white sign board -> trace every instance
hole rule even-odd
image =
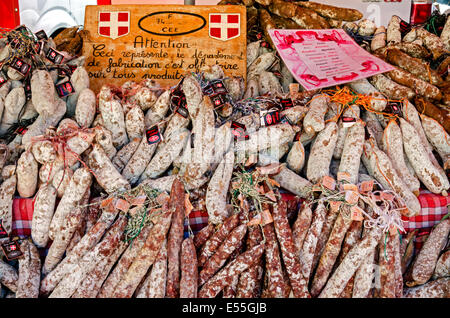
[[[410,23],[411,5],[411,0],[313,0],[316,2],[340,7],[357,9],[363,13],[365,19],[373,20],[377,26],[383,25],[387,27],[390,20],[393,15],[397,15],[406,22]]]

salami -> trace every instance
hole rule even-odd
[[[407,99],[412,100],[416,95],[414,91],[407,87],[399,84],[393,81],[384,75],[382,74],[378,74],[371,77],[370,81],[373,86],[382,93],[391,99],[397,100],[401,100],[406,97]]]
[[[197,298],[197,289],[198,291],[197,282],[198,276],[197,261],[196,252],[194,244],[192,238],[187,238],[182,242],[181,261],[181,269],[180,292],[180,298]]]
[[[17,162],[16,175],[17,173],[17,191],[21,197],[30,197],[34,195],[36,191],[38,176],[38,164],[32,155],[31,151],[24,151]]]
[[[440,278],[436,280],[432,281],[420,286],[412,288],[407,288],[404,293],[403,297],[406,298],[446,298],[450,297],[450,290],[449,288],[450,284],[450,280],[449,276],[444,278]]]
[[[362,121],[358,121],[350,127],[345,138],[344,145],[341,157],[338,173],[348,173],[349,177],[348,182],[355,184],[358,182],[358,177],[360,161],[363,149],[365,133],[364,132],[364,124]]]
[[[286,288],[283,277],[283,272],[281,264],[281,257],[279,249],[273,224],[266,224],[263,228],[263,233],[266,240],[265,245],[266,273],[268,277],[268,290],[270,297],[277,298],[284,298],[284,292]]]
[[[19,275],[16,269],[12,266],[8,264],[1,260],[0,261],[0,283],[5,286],[10,290],[13,292],[17,292],[18,283]]]
[[[310,154],[308,160],[306,173],[307,179],[314,183],[318,182],[325,176],[329,175],[329,170],[330,164],[337,139],[337,124],[332,121],[327,123],[324,130],[321,131],[317,136],[311,148]]]
[[[126,145],[120,150],[118,151],[112,159],[112,163],[117,170],[117,171],[122,172],[125,167],[133,155],[136,151],[140,144],[142,139],[141,137],[137,138],[134,138]]]
[[[247,231],[247,226],[243,224],[238,226],[232,231],[218,248],[214,255],[213,255],[207,260],[199,274],[199,285],[202,285],[206,282],[224,265],[226,261],[234,251],[238,248],[244,237]]]
[[[283,261],[287,271],[294,296],[298,298],[310,298],[310,295],[308,291],[308,283],[301,273],[299,260],[295,252],[294,240],[293,239],[287,216],[287,210],[286,203],[280,200],[277,205],[273,207],[273,213],[274,225],[282,254]]]
[[[155,262],[151,269],[150,273],[145,280],[140,290],[136,295],[136,298],[164,298],[166,289],[167,263],[167,241],[165,240],[162,245]]]
[[[199,266],[203,266],[206,262],[215,252],[220,245],[234,228],[238,225],[239,221],[239,214],[234,214],[227,218],[220,226],[220,227],[203,246],[200,250],[198,260]]]
[[[19,259],[19,276],[17,286],[16,298],[38,298],[41,272],[41,263],[39,253],[35,245],[27,240],[23,241],[20,247],[24,254],[23,258]]]
[[[139,254],[133,262],[127,272],[122,279],[113,292],[112,297],[117,298],[130,298],[134,293],[140,282],[145,275],[149,268],[154,262],[166,236],[169,229],[172,216],[172,211],[168,209],[167,203],[163,207],[163,212],[159,218],[158,222],[153,226]]]
[[[312,211],[311,207],[309,203],[305,202],[303,206],[299,212],[296,220],[292,228],[292,232],[295,249],[298,256],[299,257],[302,248],[307,232],[310,227],[312,220],[313,214],[312,216]]]
[[[202,247],[206,242],[212,236],[214,232],[214,225],[210,223],[209,224],[196,233],[193,239],[194,246],[198,249]]]
[[[450,232],[450,219],[448,218],[439,223],[431,232],[419,253],[412,267],[412,281],[405,283],[410,287],[426,283],[432,276],[439,256],[440,251],[444,248]]]
[[[384,26],[381,26],[377,28],[371,42],[371,51],[373,52],[377,50],[378,49],[385,47],[386,45],[387,38],[386,29]]]
[[[7,233],[11,233],[12,227],[12,211],[13,197],[16,190],[16,175],[14,174],[2,182],[0,186],[0,219]]]
[[[179,179],[175,179],[172,185],[170,200],[170,207],[174,212],[172,218],[167,244],[168,250],[168,268],[167,275],[166,296],[170,298],[175,298],[179,296],[180,263],[181,246],[183,241],[184,229],[185,205],[185,191],[183,185]]]
[[[99,298],[110,298],[114,292],[115,289],[128,270],[132,263],[136,258],[139,252],[143,246],[149,234],[152,227],[150,226],[145,226],[141,231],[134,241],[130,244],[126,250],[120,258],[117,264],[109,275],[106,279],[97,296]]]
[[[231,285],[235,276],[238,275],[247,269],[257,261],[261,256],[264,251],[264,244],[260,244],[245,252],[240,255],[221,270],[202,287],[199,292],[198,295],[199,298],[213,298],[226,286]]]
[[[323,94],[321,95],[317,95],[310,101],[309,110],[305,116],[303,122],[304,130],[309,134],[322,131],[325,127],[324,117],[328,109],[329,99],[328,95]]]
[[[146,128],[148,128],[157,123],[161,121],[166,115],[169,109],[170,103],[170,90],[166,90],[161,94],[153,105],[148,110],[145,115],[144,122]]]
[[[88,88],[84,88],[79,94],[75,110],[75,119],[80,127],[90,127],[94,120],[96,112],[96,97],[93,91]]]
[[[345,287],[347,283],[351,278],[358,268],[363,262],[364,260],[376,246],[380,239],[383,232],[378,228],[373,228],[366,236],[349,251],[347,255],[336,269],[319,295],[319,298],[334,298],[339,296]]]
[[[443,277],[449,276],[450,274],[450,250],[445,251],[447,252],[442,253],[437,262],[436,265],[433,275],[433,279],[437,279]]]
[[[114,98],[110,88],[106,86],[103,86],[99,94],[99,98],[98,107],[100,111],[103,121],[105,128],[111,131],[113,143],[116,148],[120,148],[128,142],[128,137],[126,132],[125,117],[123,108],[120,102]]]

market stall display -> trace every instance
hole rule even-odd
[[[419,26],[403,29],[403,21],[394,16],[388,26],[377,26],[362,17],[358,10],[333,7],[311,2],[273,1],[224,1],[220,4],[246,4],[248,18],[247,79],[228,77],[219,65],[207,66],[196,72],[187,72],[175,87],[166,87],[153,80],[125,83],[120,87],[104,83],[97,96],[91,89],[80,51],[83,37],[90,36],[77,29],[68,29],[52,40],[41,33],[34,34],[24,26],[1,34],[0,43],[1,176],[0,195],[0,241],[3,253],[0,262],[1,297],[98,298],[215,298],[284,298],[450,297],[449,270],[449,147],[448,20],[439,37]],[[319,90],[305,91],[296,83],[274,48],[269,29],[325,29],[342,27],[367,51],[395,66],[393,71]],[[434,215],[430,224],[420,223],[425,213]],[[422,227],[430,229],[427,238],[420,232]],[[423,247],[413,242],[421,236]]]

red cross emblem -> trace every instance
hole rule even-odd
[[[11,245],[10,248],[11,252],[12,251],[16,250],[16,246],[15,245]]]
[[[22,62],[21,61],[17,61],[16,64],[19,68],[20,67],[22,66]]]
[[[213,14],[209,14],[209,36],[212,38],[223,41],[227,41],[236,38],[240,36],[240,13],[215,13]]]
[[[114,12],[99,12],[98,31],[99,35],[112,38],[113,40],[120,37],[124,36],[128,34],[130,30],[130,11],[116,11]]]

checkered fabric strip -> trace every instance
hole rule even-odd
[[[13,209],[13,218],[11,236],[18,236],[22,238],[31,236],[31,230],[32,220],[34,208],[34,200],[29,198],[15,198],[13,201],[12,211]]]
[[[445,197],[441,195],[434,194],[426,190],[421,190],[418,198],[422,208],[420,214],[416,216],[408,218],[406,217],[402,217],[404,224],[405,231],[408,232],[418,229],[430,228],[437,224],[442,218],[445,215],[449,212],[450,200],[450,196]]]
[[[208,224],[208,215],[207,211],[193,211],[189,214],[189,218],[185,218],[184,231],[184,236],[185,238],[189,236],[189,226],[194,234],[195,234]]]

